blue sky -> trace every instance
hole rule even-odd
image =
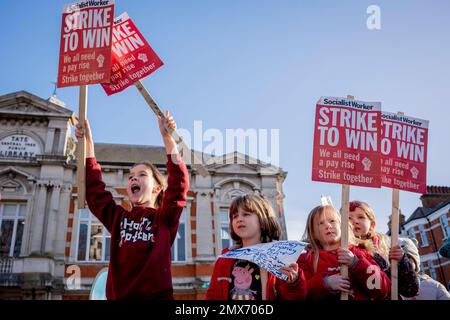
[[[450,2],[446,0],[420,1],[409,0],[383,1],[348,0],[344,1],[296,0],[158,1],[116,0],[116,16],[126,11],[166,65],[142,81],[159,105],[174,112],[179,127],[193,130],[194,121],[201,120],[204,128],[231,129],[280,129],[280,166],[289,173],[284,185],[285,209],[289,238],[298,239],[303,233],[307,212],[319,203],[320,194],[330,195],[336,205],[340,204],[340,185],[311,182],[311,168],[315,104],[321,96],[345,96],[350,93],[360,100],[381,101],[384,110],[393,112],[402,111],[407,115],[430,120],[428,159],[428,185],[449,185],[450,172],[448,143],[443,139],[448,137],[450,65],[448,36],[450,28]],[[71,1],[24,1],[0,1],[2,16],[0,23],[2,32],[0,94],[24,90],[45,98],[51,96],[57,73],[62,6]],[[161,145],[161,139],[152,113],[134,87],[108,98],[99,85],[89,86],[88,113],[93,129],[94,139],[98,142]],[[379,231],[385,231],[391,203],[391,189],[374,189],[351,187],[350,198],[368,201],[376,211]],[[400,192],[400,207],[407,218],[420,203],[418,193]],[[381,8],[381,30],[368,30],[366,8],[373,3]],[[57,94],[75,112],[78,108],[78,87],[58,89]]]

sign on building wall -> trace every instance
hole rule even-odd
[[[13,158],[34,158],[37,154],[41,154],[40,148],[37,142],[32,138],[26,135],[10,135],[0,140],[0,157]]]

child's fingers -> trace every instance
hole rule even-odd
[[[289,278],[289,272],[284,269],[279,269],[280,274],[281,273]]]
[[[343,292],[349,292],[349,288],[339,287],[339,290]]]
[[[344,258],[338,258],[338,263],[341,264],[349,264],[351,260],[347,257],[342,257]]]
[[[350,285],[349,281],[343,280],[339,285],[340,289],[345,292],[348,292],[349,288],[350,290]]]
[[[172,120],[170,121],[166,121],[167,128],[168,127],[172,129],[175,129],[176,127],[176,123]]]
[[[278,270],[288,278],[287,281],[289,282],[293,282],[297,277],[297,273],[292,272],[285,269],[280,269]]]

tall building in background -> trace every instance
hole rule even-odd
[[[74,122],[74,113],[55,97],[46,100],[24,91],[0,95],[0,299],[88,299],[93,281],[102,269],[108,266],[110,242],[110,234],[87,209],[77,210],[77,198],[75,150],[76,145],[71,133]],[[218,157],[204,157],[204,164],[211,175],[204,177],[198,175],[189,165],[190,185],[187,204],[182,214],[176,239],[172,249],[172,271],[175,299],[200,299],[204,297],[216,258],[224,248],[232,244],[229,233],[228,208],[233,198],[245,193],[260,194],[270,201],[275,210],[283,230],[282,239],[287,238],[283,205],[283,183],[287,174],[280,168],[269,165],[236,152]],[[142,161],[148,161],[154,164],[165,174],[166,155],[163,147],[95,143],[95,150],[107,188],[113,195],[117,203],[130,208],[126,193],[127,175],[133,164]]]

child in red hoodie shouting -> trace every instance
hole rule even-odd
[[[242,259],[219,258],[216,262],[206,297],[207,300],[287,300],[304,299],[306,295],[306,282],[302,271],[296,263],[278,270],[287,276],[287,281],[281,280],[254,263]],[[229,213],[231,236],[236,242],[238,247],[245,247],[280,239],[281,229],[271,206],[268,201],[257,195],[248,194],[234,199],[231,204]],[[226,248],[222,253],[228,252],[231,248]]]
[[[309,299],[339,299],[341,291],[349,293],[349,299],[358,300],[384,299],[390,293],[390,281],[386,274],[382,271],[369,252],[362,248],[355,246],[356,241],[351,230],[349,230],[349,249],[340,248],[341,228],[341,221],[340,216],[334,207],[328,205],[315,207],[310,213],[308,217],[305,236],[310,245],[306,252],[300,255],[298,262],[300,268],[304,270],[307,283]],[[349,278],[340,275],[340,268],[343,264],[349,266]]]
[[[101,169],[95,158],[93,141],[88,121],[85,122],[86,134],[86,196],[89,209],[101,222],[111,234],[110,262],[106,287],[106,299],[173,299],[173,292],[171,274],[171,246],[175,239],[179,223],[179,219],[186,202],[189,185],[189,178],[187,168],[177,151],[175,142],[159,118],[159,127],[165,146],[167,157],[167,169],[168,177],[167,188],[164,176],[150,163],[138,163],[131,168],[128,178],[127,193],[132,206],[131,212],[115,202],[111,193],[105,190],[105,184],[102,180]],[[174,129],[176,124],[171,116],[166,112],[166,127]],[[84,137],[79,124],[76,129],[76,135],[78,139]]]

